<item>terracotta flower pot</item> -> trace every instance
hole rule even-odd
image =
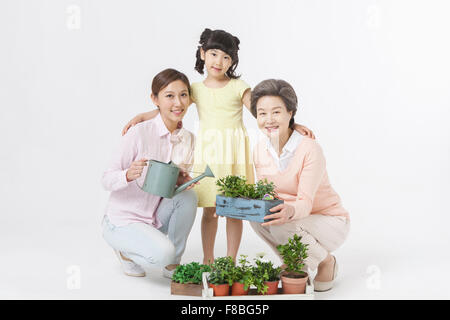
[[[278,288],[279,280],[275,280],[277,281],[266,281],[265,283],[268,287],[266,294],[267,295],[277,294],[278,292]]]
[[[209,287],[213,288],[214,296],[227,296],[229,295],[230,287],[228,283],[227,284],[223,284],[217,285],[213,284],[209,284]]]
[[[306,285],[308,278],[308,274],[302,276],[302,275],[287,273],[288,272],[281,274],[282,289],[284,294],[301,294],[305,293]]]
[[[268,286],[266,293],[258,293],[258,295],[269,295],[278,294],[278,288],[279,280],[275,281],[265,281],[264,284]]]
[[[244,284],[238,282],[234,282],[231,288],[231,294],[232,296],[243,295],[247,295],[249,291],[249,288],[246,289],[248,290],[244,290]]]

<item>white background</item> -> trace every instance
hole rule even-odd
[[[159,270],[149,271],[146,278],[131,278],[122,274],[117,260],[102,238],[100,224],[108,193],[101,188],[100,177],[120,139],[122,126],[136,114],[153,108],[149,97],[151,80],[156,73],[170,66],[185,72],[192,82],[203,78],[194,71],[196,44],[204,28],[224,29],[241,39],[239,72],[253,88],[260,80],[280,77],[293,85],[301,101],[295,121],[312,129],[325,153],[331,183],[342,199],[351,216],[352,230],[347,242],[336,252],[341,271],[335,288],[327,293],[316,294],[316,299],[379,298],[449,298],[450,239],[448,194],[450,189],[450,129],[450,81],[449,4],[445,1],[346,1],[252,0],[204,1],[8,0],[0,3],[0,174],[0,298],[77,299],[117,298],[170,299],[168,279],[162,278]],[[240,252],[253,257],[256,252],[264,251],[277,263],[275,256],[246,223]],[[200,231],[201,209],[198,213],[182,262],[202,261]],[[225,223],[221,220],[216,243],[216,257],[226,254]],[[184,119],[185,126],[195,132],[198,116],[193,105]],[[252,136],[257,132],[256,121],[244,110],[246,127]]]

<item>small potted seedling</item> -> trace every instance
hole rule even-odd
[[[202,296],[202,273],[211,271],[211,265],[206,265],[200,264],[196,262],[190,262],[192,263],[178,265],[175,270],[172,277],[171,290],[171,294],[177,295]]]
[[[213,288],[214,296],[225,296],[229,295],[230,287],[233,283],[232,273],[235,267],[234,262],[232,258],[228,256],[229,257],[220,257],[215,259],[211,266],[211,271],[208,278],[209,287]]]
[[[252,269],[253,277],[253,283],[256,287],[258,294],[266,295],[277,294],[278,292],[278,284],[279,284],[281,268],[279,267],[274,267],[272,262],[267,260],[263,260],[264,254],[258,254],[255,259],[255,264]]]
[[[247,295],[249,291],[249,288],[253,281],[252,267],[247,259],[247,255],[240,255],[239,264],[232,269],[232,276],[231,276],[233,283],[231,289],[231,295]]]
[[[216,197],[216,214],[219,215],[244,220],[255,221],[260,223],[265,222],[265,216],[273,213],[268,210],[284,202],[278,199],[275,190],[275,186],[273,182],[268,183],[267,179],[261,180],[254,184],[247,184],[245,177],[230,175],[216,181],[220,193]]]
[[[278,245],[277,249],[282,257],[286,267],[285,271],[281,274],[281,278],[283,293],[298,294],[305,293],[306,283],[308,279],[308,274],[302,270],[304,266],[304,262],[308,255],[307,256],[308,245],[301,242],[301,236],[294,234],[293,238],[289,238],[287,243],[283,245]]]

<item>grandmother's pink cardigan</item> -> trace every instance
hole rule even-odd
[[[312,214],[320,214],[334,216],[341,216],[349,219],[349,214],[342,206],[340,198],[330,184],[326,168],[326,162],[321,148],[316,141],[307,137],[303,137],[293,156],[285,170],[280,171],[268,150],[267,141],[260,141],[254,150],[253,157],[258,181],[265,178],[270,182],[275,184],[278,197],[283,200],[288,204],[294,206],[295,210],[294,220],[304,218]]]

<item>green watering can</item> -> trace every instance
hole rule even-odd
[[[142,187],[138,185],[143,191],[165,198],[170,198],[182,191],[192,184],[206,177],[214,177],[214,175],[208,165],[206,167],[205,172],[197,177],[187,182],[176,188],[176,183],[178,179],[180,168],[170,161],[169,164],[155,160],[149,160],[147,173]]]

